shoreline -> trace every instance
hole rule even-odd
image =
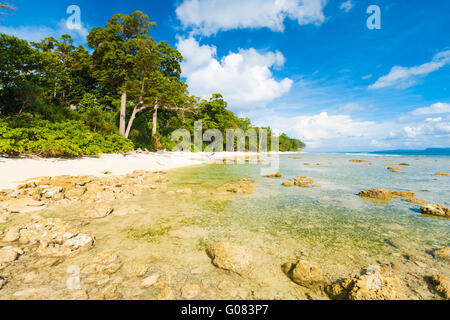
[[[180,152],[132,152],[125,154],[104,154],[98,157],[84,157],[75,159],[53,158],[10,158],[0,157],[0,190],[15,188],[26,180],[38,177],[53,177],[65,175],[73,176],[86,175],[98,177],[104,176],[103,172],[107,171],[114,175],[118,175],[127,174],[137,170],[153,171],[165,171],[173,169],[209,163],[215,161],[222,161],[248,157],[254,157],[266,155],[297,153],[299,152],[268,152],[264,153],[244,152],[228,152],[208,153],[204,152],[198,153],[188,152],[184,153]]]

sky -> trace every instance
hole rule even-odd
[[[307,151],[370,151],[394,149],[420,149],[432,147],[450,147],[450,1],[446,0],[233,0],[179,0],[175,1],[139,0],[118,1],[52,0],[37,1],[25,0],[7,0],[17,9],[12,12],[0,11],[0,32],[14,35],[30,41],[37,41],[48,36],[59,36],[65,33],[71,34],[78,44],[87,46],[85,38],[91,28],[104,25],[113,14],[120,13],[128,14],[138,10],[147,14],[158,25],[150,34],[158,41],[166,41],[183,54],[183,77],[189,86],[190,93],[206,99],[216,92],[223,94],[231,109],[240,116],[249,117],[255,125],[269,126],[307,142]],[[67,29],[67,8],[71,5],[80,6],[82,28],[75,30]],[[373,14],[368,8],[374,5],[380,9],[380,29],[369,29],[367,23]]]

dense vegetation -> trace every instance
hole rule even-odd
[[[105,27],[98,27],[90,30],[87,40],[90,51],[81,46],[75,47],[70,35],[63,35],[59,40],[49,37],[38,43],[32,43],[4,34],[0,34],[0,153],[13,154],[25,154],[30,153],[48,156],[74,156],[126,151],[138,148],[152,150],[171,149],[175,146],[170,134],[177,129],[184,128],[193,133],[194,121],[202,121],[204,130],[212,128],[223,132],[227,129],[238,128],[245,130],[252,128],[250,120],[237,117],[234,113],[227,109],[227,104],[220,94],[214,94],[208,102],[190,95],[186,84],[181,78],[181,54],[165,42],[157,42],[148,34],[156,26],[144,13],[136,12],[130,15],[117,14],[110,19]],[[304,149],[304,144],[283,134],[280,138],[280,151]]]

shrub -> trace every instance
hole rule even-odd
[[[116,133],[110,133],[94,132],[80,120],[67,120],[59,122],[51,122],[30,114],[24,114],[20,119],[10,120],[0,119],[0,153],[13,154],[35,154],[43,156],[69,156],[98,155],[103,153],[126,152],[133,150],[134,146],[132,142],[124,137]]]

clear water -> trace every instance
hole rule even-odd
[[[424,278],[438,272],[450,277],[448,263],[434,258],[430,253],[434,249],[450,246],[450,219],[423,217],[419,211],[419,206],[400,200],[393,200],[389,205],[380,205],[360,199],[357,194],[363,189],[382,188],[417,192],[417,196],[430,202],[450,206],[450,176],[436,180],[435,172],[450,172],[450,157],[408,157],[326,154],[291,154],[280,156],[280,171],[283,175],[283,179],[270,179],[261,177],[261,167],[267,167],[267,156],[260,163],[222,164],[209,164],[170,171],[167,189],[150,191],[134,199],[114,202],[113,207],[126,208],[131,205],[140,205],[144,212],[122,215],[112,215],[80,226],[83,232],[96,236],[96,245],[92,250],[65,260],[53,267],[40,270],[39,283],[22,284],[20,276],[30,271],[27,266],[31,264],[26,256],[20,258],[23,264],[17,267],[7,290],[0,290],[0,298],[11,298],[14,291],[30,287],[49,286],[54,289],[54,298],[71,298],[65,287],[68,266],[76,265],[82,268],[91,262],[96,253],[111,249],[118,254],[123,262],[139,260],[149,264],[148,274],[160,274],[160,281],[150,288],[140,288],[141,278],[131,277],[121,271],[109,276],[124,298],[143,299],[153,298],[164,288],[171,288],[174,298],[180,298],[182,288],[187,284],[198,284],[201,289],[197,299],[292,299],[325,298],[290,281],[281,271],[281,264],[297,258],[303,258],[320,265],[330,282],[359,273],[362,268],[374,263],[392,263],[397,274],[406,285],[410,299],[434,299],[438,296],[429,290]],[[257,252],[261,258],[254,277],[246,278],[214,267],[205,251],[206,245],[216,241],[229,241],[243,245]],[[246,177],[260,180],[253,195],[230,195],[222,196],[206,193],[221,185]],[[79,221],[80,206],[47,210],[40,215],[48,217],[59,217],[74,223]],[[300,175],[313,178],[320,188],[281,187],[281,182]],[[151,236],[142,238],[129,236],[129,228],[152,230]],[[407,162],[400,174],[387,171],[385,166]],[[84,285],[82,277],[82,285],[92,299],[101,288],[88,284]],[[192,187],[194,194],[167,194],[168,190],[176,190]],[[353,158],[369,160],[372,166],[348,162]],[[184,230],[185,237],[176,237],[170,232]]]

